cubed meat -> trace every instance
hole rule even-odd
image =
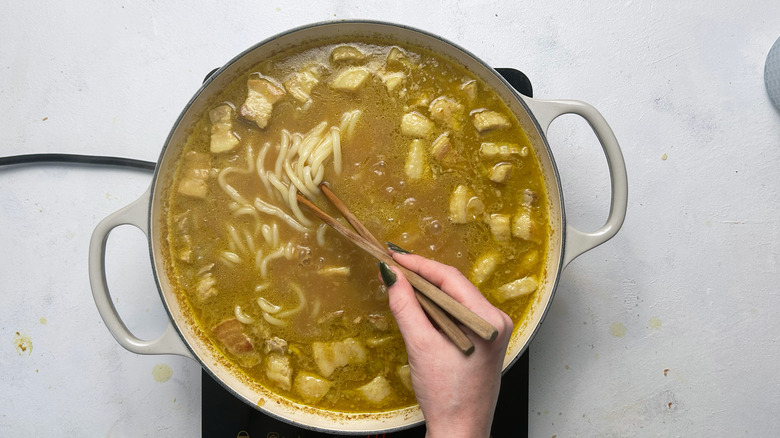
[[[196,295],[199,300],[203,302],[217,295],[218,291],[216,287],[216,279],[211,272],[204,272],[199,278],[196,288]]]
[[[290,360],[288,356],[284,356],[276,353],[272,353],[266,357],[266,375],[271,382],[275,383],[284,390],[290,390],[292,386],[292,368],[290,364]]]
[[[471,273],[471,279],[474,284],[478,286],[486,281],[495,271],[501,261],[501,257],[499,253],[495,251],[488,251],[480,256],[473,265]]]
[[[312,345],[313,358],[320,372],[324,377],[328,377],[338,368],[346,366],[350,364],[357,364],[365,362],[366,358],[366,351],[362,344],[358,341],[352,338],[347,338],[343,340],[329,343],[315,342]]]
[[[211,164],[211,158],[209,154],[193,151],[188,151],[183,158],[183,173],[177,189],[178,193],[188,196],[198,198],[205,198],[208,193],[208,186],[207,181]]]
[[[507,241],[511,239],[511,216],[504,214],[490,214],[485,220],[489,227],[492,234],[497,241]]]
[[[449,136],[449,132],[445,132],[438,137],[434,140],[431,146],[431,154],[436,160],[441,162],[445,160],[452,148],[451,143]]]
[[[464,114],[464,106],[454,99],[446,96],[440,96],[432,101],[429,106],[429,111],[431,119],[438,121],[452,129],[459,130],[462,125]]]
[[[345,69],[338,73],[336,75],[330,84],[331,87],[337,90],[353,92],[363,87],[371,74],[367,68],[363,67],[351,67]]]
[[[463,224],[475,219],[484,212],[484,204],[476,195],[473,190],[463,185],[458,185],[450,195],[449,212],[449,218],[454,223]]]
[[[488,178],[492,181],[498,183],[502,183],[506,182],[512,168],[512,164],[504,162],[501,162],[494,165],[488,172]]]
[[[378,330],[382,331],[386,331],[391,328],[391,324],[390,319],[387,315],[379,314],[369,314],[367,318],[370,324],[371,324]]]
[[[405,173],[410,180],[414,181],[422,178],[427,168],[425,146],[423,141],[419,139],[415,139],[410,144],[404,167]]]
[[[361,63],[365,60],[366,56],[363,52],[354,46],[346,45],[342,45],[333,49],[330,56],[331,61],[335,64],[346,63]]]
[[[287,341],[281,338],[275,336],[265,340],[264,345],[264,350],[266,354],[271,352],[275,352],[281,354],[285,354],[287,351]]]
[[[380,404],[389,398],[393,394],[392,389],[387,379],[381,375],[376,377],[370,382],[362,386],[357,388],[357,390],[365,399],[374,404]]]
[[[402,68],[409,65],[409,61],[408,57],[403,50],[397,47],[392,47],[390,50],[386,59],[386,66],[393,68]]]
[[[234,110],[229,104],[222,104],[212,109],[209,113],[210,120],[212,124],[210,140],[210,151],[214,154],[231,150],[239,144],[239,140],[233,131],[233,118]]]
[[[409,364],[405,364],[397,368],[396,373],[399,379],[405,388],[409,391],[413,391],[411,376],[411,370]]]
[[[468,80],[462,84],[460,88],[463,92],[467,99],[469,103],[475,103],[477,96],[478,88],[476,80]]]
[[[482,133],[494,130],[501,130],[510,128],[511,124],[510,120],[502,114],[494,111],[485,110],[478,112],[472,114],[472,123],[479,133]]]
[[[536,279],[532,277],[525,277],[503,285],[498,288],[494,294],[495,299],[499,302],[504,302],[508,300],[512,300],[532,293],[538,289],[538,283]]]
[[[320,275],[333,276],[348,277],[351,271],[349,266],[341,266],[339,267],[333,266],[331,267],[326,267],[318,270],[317,273]]]
[[[384,84],[389,94],[393,94],[397,91],[400,91],[405,79],[405,74],[402,72],[390,72],[382,75],[381,77]]]
[[[537,237],[537,225],[531,215],[530,211],[525,210],[521,210],[513,217],[512,226],[512,235],[518,238],[529,241],[535,241]]]
[[[433,133],[435,126],[433,122],[423,115],[417,112],[411,112],[403,115],[401,122],[401,130],[402,134],[418,138],[429,138]]]
[[[311,93],[315,86],[319,84],[319,66],[313,65],[302,68],[286,81],[284,83],[284,87],[291,96],[301,103],[307,103],[310,99]]]
[[[250,339],[244,331],[244,325],[235,318],[231,318],[221,322],[212,328],[212,332],[216,338],[230,353],[238,355],[243,353],[247,353],[253,351],[254,347]]]
[[[293,385],[294,390],[298,395],[302,397],[305,402],[310,403],[316,403],[324,397],[333,385],[332,382],[318,376],[316,374],[305,371],[301,371],[296,374]]]
[[[528,154],[528,149],[512,143],[503,143],[485,142],[480,145],[479,153],[482,158],[489,159],[503,159],[505,160],[518,157],[526,157]]]
[[[265,128],[271,116],[274,104],[277,102],[286,94],[284,89],[265,78],[253,78],[248,79],[247,84],[248,89],[247,93],[247,97],[241,108],[241,115],[248,120],[254,121],[259,128]]]
[[[539,198],[538,194],[530,189],[524,189],[522,195],[522,205],[526,207],[534,207],[536,204]]]

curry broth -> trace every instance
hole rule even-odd
[[[231,119],[232,133],[240,142],[228,152],[212,153],[210,147],[215,124],[207,113],[201,116],[187,142],[183,156],[191,151],[209,157],[209,164],[201,174],[207,187],[205,196],[189,196],[172,189],[168,219],[168,239],[173,275],[178,294],[191,308],[200,327],[216,346],[253,380],[285,397],[319,408],[351,412],[386,411],[416,404],[414,395],[397,369],[407,363],[403,342],[387,305],[386,289],[379,280],[375,261],[331,230],[319,231],[317,223],[303,233],[270,215],[245,213],[218,182],[217,174],[228,168],[238,169],[223,178],[246,200],[261,198],[290,211],[262,186],[256,169],[250,170],[264,144],[278,145],[283,131],[305,133],[324,121],[329,126],[339,126],[342,115],[357,108],[362,111],[349,138],[342,139],[342,170],[339,176],[328,159],[324,178],[336,193],[379,240],[393,242],[410,251],[455,267],[472,279],[477,261],[486,253],[500,253],[500,262],[478,286],[489,300],[510,315],[518,328],[537,292],[506,300],[497,299],[497,289],[520,278],[533,277],[541,284],[549,232],[546,193],[538,162],[521,126],[495,94],[477,80],[477,99],[470,103],[463,86],[476,79],[463,68],[423,49],[406,47],[402,51],[405,61],[392,66],[388,60],[395,45],[354,40],[278,54],[232,82],[213,102],[213,107],[228,102],[237,112]],[[427,114],[427,101],[447,95],[463,103],[465,113],[455,128],[435,121],[435,136],[424,140],[428,145],[443,132],[449,132],[452,160],[434,160],[428,154],[424,173],[416,181],[405,172],[412,138],[399,128],[402,117],[411,111]],[[287,94],[276,103],[264,129],[237,113],[247,97],[247,80],[258,77],[275,79],[280,83],[313,64],[318,69],[319,83],[311,89],[309,103],[304,104]],[[313,356],[312,342],[331,343],[353,338],[367,354],[365,361],[339,366],[324,379]],[[492,214],[514,215],[521,209],[532,218],[537,230],[534,238],[499,240],[482,218]],[[271,376],[271,356],[287,360],[292,378],[309,372],[331,385],[317,398]],[[484,205],[484,210],[466,223],[451,223],[450,203],[456,186],[468,186]],[[328,85],[334,75],[352,65],[365,66],[371,74],[358,90],[346,92]],[[242,351],[232,351],[215,331],[222,322],[235,320],[239,312],[253,321],[241,324]],[[469,113],[483,109],[499,112],[511,120],[511,127],[479,132]],[[479,150],[485,142],[510,142],[529,154],[488,160]],[[266,262],[267,276],[261,275],[257,262],[275,250],[261,227],[276,224],[276,240],[294,251]],[[300,309],[278,326],[261,316],[259,296],[283,311]],[[380,375],[390,384],[391,392],[377,402],[360,389]],[[347,44],[365,54],[365,59],[337,64],[330,59],[335,48]],[[502,160],[513,165],[510,174],[499,184],[487,178],[492,166]],[[405,74],[401,91],[391,92],[382,75],[397,72]],[[173,183],[176,188],[192,173],[183,158]],[[267,169],[273,168],[280,152],[270,146],[264,161]],[[337,218],[337,213],[320,195],[313,201]],[[286,341],[283,349],[267,343],[272,337]],[[215,294],[201,294],[205,277]],[[528,192],[534,195],[532,203],[522,201]],[[227,252],[236,255],[228,260],[219,255]]]

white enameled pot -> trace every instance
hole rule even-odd
[[[417,425],[423,421],[419,407],[413,407],[385,413],[341,413],[310,408],[287,400],[251,382],[231,366],[209,343],[193,323],[187,306],[176,299],[166,268],[163,242],[166,238],[166,213],[167,194],[187,136],[196,120],[213,96],[250,67],[278,52],[311,41],[351,36],[374,37],[427,48],[460,63],[490,86],[501,97],[523,126],[536,153],[545,178],[551,227],[546,273],[527,318],[512,337],[504,363],[504,371],[521,355],[539,328],[550,305],[561,272],[574,258],[612,238],[622,225],[627,209],[627,175],[621,151],[612,130],[597,110],[584,102],[564,100],[539,100],[520,95],[494,70],[467,51],[448,41],[423,31],[389,23],[362,21],[341,21],[315,24],[294,29],[260,43],[240,54],[210,76],[185,107],[170,133],[160,155],[150,187],[139,199],[101,221],[94,231],[90,245],[89,274],[94,297],[98,309],[110,332],[123,347],[138,354],[176,354],[196,360],[218,381],[239,398],[270,415],[296,425],[316,430],[352,434],[389,432]],[[607,222],[595,232],[583,232],[567,224],[560,180],[546,136],[550,123],[558,116],[569,113],[581,116],[590,124],[605,153],[611,182],[611,202]],[[146,234],[155,278],[161,298],[170,318],[170,324],[160,337],[143,341],[130,332],[116,311],[107,287],[105,272],[106,241],[112,229],[123,224],[135,225]]]

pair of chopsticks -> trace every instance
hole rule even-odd
[[[348,228],[320,209],[301,194],[297,194],[298,201],[305,206],[324,222],[373,257],[389,265],[397,267],[404,275],[414,288],[417,299],[431,320],[435,322],[439,328],[464,354],[469,355],[474,351],[474,345],[461,329],[455,322],[453,318],[476,333],[480,337],[489,341],[495,339],[498,333],[497,329],[485,320],[416,273],[397,264],[385,248],[381,244],[349,210],[346,206],[330,189],[326,183],[321,183],[320,188],[325,196],[338,210],[357,232]]]

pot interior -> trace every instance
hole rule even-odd
[[[349,37],[369,37],[422,47],[452,59],[466,68],[495,91],[515,115],[526,133],[535,151],[545,179],[550,225],[549,243],[544,277],[527,316],[513,334],[504,363],[504,369],[508,368],[526,348],[541,323],[554,291],[561,266],[564,225],[560,186],[552,155],[542,132],[520,96],[497,73],[466,51],[430,34],[400,26],[374,22],[333,22],[299,28],[260,43],[230,61],[208,80],[187,105],[172,130],[162,151],[153,181],[149,234],[153,266],[164,303],[177,329],[188,347],[200,361],[203,367],[228,389],[246,402],[279,419],[312,429],[355,434],[384,432],[411,427],[423,421],[419,408],[415,407],[381,413],[340,413],[307,407],[282,398],[252,382],[228,363],[211,345],[210,341],[197,328],[187,306],[177,299],[167,272],[165,249],[167,201],[172,180],[186,141],[198,117],[206,110],[206,106],[219,91],[260,61],[282,51],[315,41]]]

